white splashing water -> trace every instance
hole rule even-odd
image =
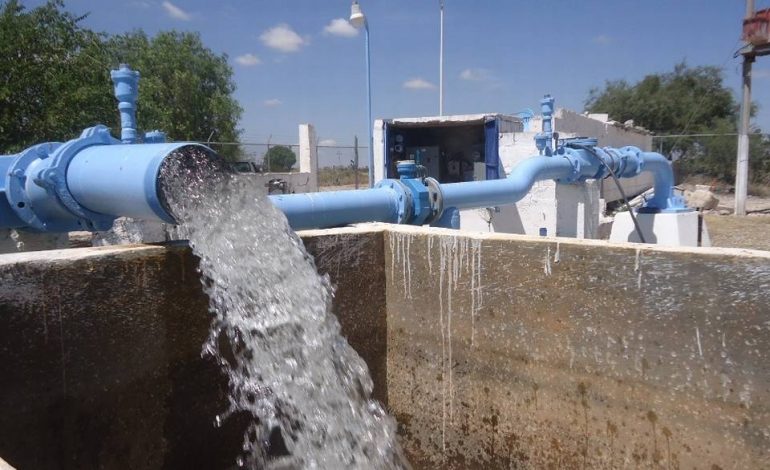
[[[168,158],[161,172],[163,192],[170,210],[180,223],[180,235],[187,239],[200,261],[200,269],[214,318],[204,352],[217,360],[229,378],[229,409],[216,419],[217,423],[234,413],[248,412],[252,418],[244,437],[243,454],[237,458],[239,465],[249,468],[409,468],[396,439],[396,424],[379,403],[370,399],[373,384],[366,365],[340,334],[340,324],[330,310],[332,291],[328,279],[317,273],[312,259],[285,219],[253,181],[220,171],[222,167],[201,152],[181,158]]]

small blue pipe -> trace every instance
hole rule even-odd
[[[111,71],[111,75],[114,85],[114,94],[119,102],[118,107],[120,112],[121,122],[121,141],[126,144],[132,144],[137,141],[136,116],[136,102],[138,98],[138,92],[139,72],[131,70],[126,64],[120,64],[119,69]]]
[[[683,207],[676,201],[671,201],[674,197],[673,191],[674,183],[674,177],[670,162],[663,155],[653,152],[639,152],[643,163],[641,171],[645,171],[652,172],[654,177],[654,196],[646,203],[645,208],[649,211],[650,209],[657,210],[677,209]]]
[[[285,214],[291,227],[295,230],[336,227],[357,223],[372,222],[398,223],[399,206],[398,195],[393,189],[383,187],[364,190],[354,190],[269,196],[272,203]]]

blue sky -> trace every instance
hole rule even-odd
[[[740,84],[740,60],[732,57],[739,44],[740,26],[745,7],[744,0],[585,0],[581,1],[445,0],[445,114],[488,112],[515,112],[525,107],[536,108],[542,93],[553,93],[558,105],[581,111],[589,90],[609,79],[637,80],[649,73],[670,71],[676,63],[685,60],[690,65],[722,65],[727,84],[737,91]],[[265,142],[271,134],[273,142],[289,143],[297,140],[297,123],[313,122],[321,139],[349,145],[354,134],[366,139],[364,37],[338,20],[349,17],[349,0],[175,0],[171,1],[143,0],[111,1],[69,0],[66,9],[78,14],[91,13],[84,23],[93,29],[116,33],[142,28],[150,34],[167,29],[198,31],[207,46],[230,57],[237,86],[236,96],[245,110],[241,124],[244,141]],[[369,22],[371,32],[373,117],[438,115],[438,0],[360,0]],[[760,58],[754,67],[754,100],[761,107],[755,123],[770,132],[770,57]],[[756,0],[757,8],[770,7],[770,0]],[[43,2],[27,0],[24,5],[33,7]]]

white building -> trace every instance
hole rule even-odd
[[[542,128],[542,118],[536,117],[525,124],[520,117],[498,114],[476,114],[436,117],[400,118],[374,121],[374,137],[375,181],[397,177],[395,169],[397,160],[412,159],[425,166],[428,175],[444,183],[501,178],[506,176],[519,161],[538,154],[534,137]],[[612,179],[602,181],[590,180],[584,183],[562,184],[549,180],[535,183],[530,193],[513,206],[461,211],[461,229],[583,238],[598,238],[599,224],[606,203],[621,198]],[[651,150],[652,140],[650,133],[642,129],[611,122],[606,115],[584,115],[558,108],[553,115],[553,129],[561,138],[578,137],[597,137],[600,145],[618,147],[633,145],[647,151]],[[621,181],[628,198],[640,193],[652,186],[652,177],[648,174]]]

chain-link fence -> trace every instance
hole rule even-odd
[[[672,160],[675,171],[677,183],[688,183],[709,184],[717,189],[730,190],[734,186],[736,168],[738,135],[734,133],[705,132],[680,135],[663,135],[653,137],[653,149]],[[749,135],[749,166],[750,192],[770,194],[770,134],[754,133]]]
[[[216,142],[201,142],[233,161],[253,162],[267,168],[269,163],[267,156],[270,148],[283,147],[288,148],[296,155],[295,172],[299,167],[299,145],[290,143],[266,143],[244,142],[238,143]],[[340,168],[345,167],[354,168],[356,160],[356,153],[358,156],[358,168],[364,169],[368,167],[368,150],[367,146],[343,145],[334,145],[316,144],[317,168]]]
[[[738,137],[736,133],[714,132],[704,132],[678,135],[661,135],[653,137],[653,150],[667,156],[674,164],[677,183],[690,182],[702,183],[728,190],[734,185]],[[231,143],[209,142],[208,145],[238,166],[239,171],[274,172],[299,171],[299,145],[290,143],[264,142],[251,142]],[[355,184],[356,176],[360,185],[365,186],[367,182],[368,150],[364,145],[327,144],[322,142],[316,144],[316,162],[319,173],[319,183],[323,186],[342,186]],[[770,196],[770,134],[754,133],[749,135],[750,149],[750,192],[767,192]],[[294,155],[294,163],[287,169],[286,160],[276,148],[288,149]]]
[[[255,172],[300,172],[299,149],[299,144],[283,143],[272,143],[242,142],[238,143],[218,142],[201,142],[227,158],[232,164],[236,171],[248,173]],[[316,161],[320,186],[357,186],[364,187],[368,185],[368,150],[367,146],[347,145],[332,145],[320,143],[316,145]],[[287,160],[286,153],[284,149],[288,149],[294,157],[292,165],[288,168],[285,164]],[[357,165],[358,171],[353,170]]]

